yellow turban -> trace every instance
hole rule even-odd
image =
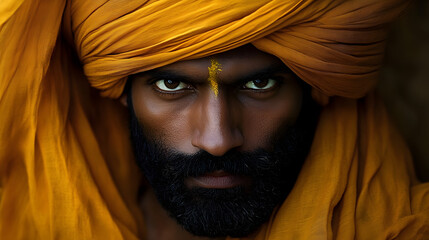
[[[406,0],[226,0],[199,1],[87,0],[3,0],[0,4],[0,239],[134,239],[145,238],[144,221],[136,200],[140,174],[134,165],[128,138],[126,111],[113,100],[102,98],[88,84],[100,90],[102,95],[115,98],[121,95],[128,75],[152,69],[178,61],[202,57],[229,50],[248,43],[279,58],[314,89],[314,97],[324,104],[312,148],[294,188],[286,200],[252,239],[259,240],[296,239],[429,239],[429,185],[416,181],[409,151],[390,123],[383,106],[371,91],[376,82],[383,55],[387,26],[407,5]]]

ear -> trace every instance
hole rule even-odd
[[[122,95],[119,99],[120,103],[126,107],[128,107],[127,98],[127,94],[126,93],[122,94]]]

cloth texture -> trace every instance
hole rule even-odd
[[[383,58],[384,44],[389,24],[409,3],[405,0],[227,0],[194,1],[96,0],[1,0],[0,10],[0,239],[145,239],[144,221],[137,201],[140,173],[134,163],[128,135],[126,110],[116,100],[123,91],[127,76],[159,67],[178,61],[204,57],[249,44],[278,57],[302,79],[313,87],[313,96],[323,107],[312,148],[295,185],[289,196],[257,233],[244,239],[266,240],[297,239],[429,239],[429,183],[419,183],[415,176],[410,152],[390,122],[382,104],[373,92]]]

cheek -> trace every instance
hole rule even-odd
[[[247,105],[247,106],[243,112],[243,119],[248,119],[243,124],[242,128],[244,137],[246,140],[246,149],[242,150],[253,150],[259,148],[269,149],[271,147],[271,143],[275,135],[279,133],[280,130],[292,125],[295,123],[299,115],[302,103],[302,93],[300,88],[282,89],[273,99],[263,103]]]
[[[133,88],[133,105],[135,113],[140,123],[143,127],[147,136],[166,145],[182,152],[192,152],[193,150],[192,145],[190,145],[190,137],[192,132],[188,115],[189,110],[187,108],[185,102],[175,103],[168,102],[161,100],[157,97],[152,95],[151,89],[146,89],[135,94]]]

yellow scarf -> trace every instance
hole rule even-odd
[[[416,180],[410,155],[407,148],[389,122],[383,106],[371,91],[375,84],[383,55],[386,27],[407,5],[405,0],[274,0],[183,1],[65,0],[3,0],[0,4],[0,239],[144,239],[143,220],[136,199],[140,174],[134,164],[129,143],[125,110],[115,101],[100,97],[88,84],[98,89],[104,97],[118,98],[122,92],[127,76],[182,60],[204,57],[250,43],[261,50],[277,56],[300,77],[313,87],[313,96],[324,105],[311,151],[294,188],[286,200],[256,235],[249,238],[259,240],[298,239],[429,239],[429,184],[421,184]]]

